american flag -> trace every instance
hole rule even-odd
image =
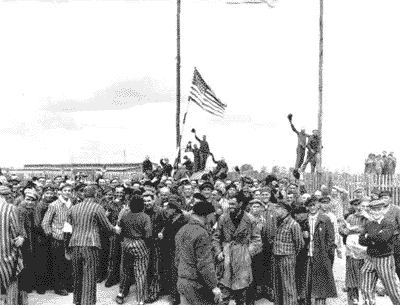
[[[203,79],[197,69],[195,67],[194,74],[192,84],[189,97],[189,101],[193,101],[195,103],[204,110],[216,116],[223,117],[225,109],[227,105],[223,103],[217,98],[215,94],[212,90]]]

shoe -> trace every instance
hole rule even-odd
[[[62,290],[57,290],[54,292],[58,295],[64,296],[68,296],[69,293],[64,289]]]
[[[124,297],[117,295],[115,300],[117,304],[123,304],[124,302]]]

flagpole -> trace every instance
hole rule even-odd
[[[322,127],[323,105],[323,20],[324,4],[324,0],[320,0],[320,12],[319,27],[320,31],[319,52],[319,99],[318,120],[318,127],[320,138],[320,161],[319,161],[322,168]]]
[[[181,65],[180,48],[180,22],[181,4],[181,0],[177,0],[177,56],[176,71],[177,75],[176,84],[176,145],[179,149],[180,141],[180,98],[181,94],[180,89],[180,69]],[[180,161],[179,159],[178,162]]]

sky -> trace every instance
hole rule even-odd
[[[59,1],[0,1],[0,101],[1,109],[0,132],[2,138],[0,166],[16,168],[35,163],[141,162],[147,154],[156,163],[162,157],[176,157],[176,1],[163,0],[121,1]],[[310,132],[318,127],[319,1],[279,0],[274,9],[265,4],[226,5],[223,0],[182,0],[181,17],[181,119],[188,108],[187,122],[183,130],[183,148],[189,140],[195,141],[190,129],[195,128],[199,136],[206,135],[211,149],[217,159],[224,156],[230,167],[249,163],[256,169],[277,165],[289,167],[294,165],[297,140],[288,123],[287,115],[292,112],[294,125],[298,128],[303,126]],[[363,172],[364,160],[369,153],[400,152],[400,142],[395,140],[398,120],[400,64],[400,46],[398,38],[400,2],[395,0],[379,2],[369,0],[325,1],[324,22],[323,152],[322,156],[323,168]],[[194,104],[186,105],[195,66],[221,101],[227,104],[224,118],[213,117]]]

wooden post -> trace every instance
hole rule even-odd
[[[180,94],[181,96],[180,87],[180,67],[181,63],[180,48],[180,22],[181,4],[181,0],[177,0],[177,52],[176,73],[177,73],[176,78],[176,143],[177,147],[179,147],[180,139]]]
[[[319,28],[320,32],[319,51],[319,86],[318,84],[319,92],[319,96],[318,127],[320,139],[321,140],[320,145],[320,158],[319,162],[322,170],[322,127],[323,105],[323,20],[324,4],[324,0],[320,0],[320,13]]]

